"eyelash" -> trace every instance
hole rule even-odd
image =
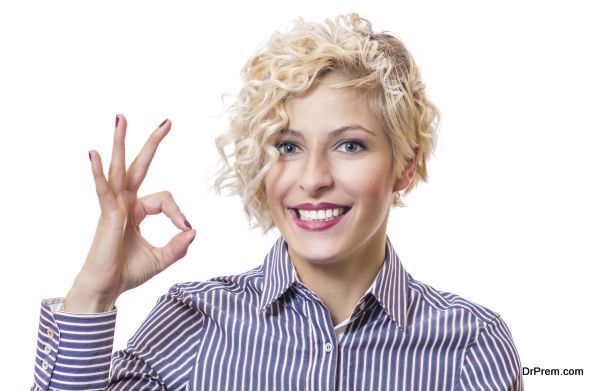
[[[341,146],[348,144],[354,144],[359,146],[361,148],[357,151],[353,152],[347,152],[350,154],[355,154],[362,151],[367,149],[364,143],[358,140],[348,139],[350,140],[345,140],[338,144],[338,148]],[[287,156],[292,155],[290,154],[286,154],[281,152],[280,148],[283,146],[288,145],[292,145],[296,147],[297,148],[299,148],[298,145],[292,142],[288,141],[282,141],[278,143],[277,143],[275,147],[279,151],[280,155]]]

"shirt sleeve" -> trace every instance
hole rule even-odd
[[[107,388],[116,318],[116,309],[110,312],[95,314],[80,314],[61,312],[64,304],[64,298],[42,299],[38,332],[34,376],[34,384],[31,390],[46,390],[50,389],[65,390],[101,390]]]
[[[523,381],[520,360],[507,326],[501,318],[498,317],[483,327],[474,341],[467,349],[464,359],[460,379],[460,390],[480,390],[523,391]]]
[[[175,284],[167,294],[162,296],[134,335],[129,339],[126,349],[112,353],[116,316],[116,310],[99,314],[76,314],[61,312],[62,298],[43,300],[39,324],[33,391],[60,390],[125,390],[142,389],[155,390],[188,389],[197,350],[202,339],[200,334],[205,316]]]

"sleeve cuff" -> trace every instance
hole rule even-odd
[[[117,309],[107,312],[95,314],[83,314],[63,312],[64,298],[51,298],[42,300],[41,306],[37,345],[35,368],[35,382],[43,391],[49,388],[68,389],[101,389],[107,386],[112,352]]]

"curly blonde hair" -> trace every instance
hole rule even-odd
[[[252,228],[261,227],[265,233],[275,226],[268,208],[263,178],[279,156],[279,151],[268,141],[288,126],[288,117],[284,109],[285,100],[306,92],[325,74],[332,71],[342,72],[350,80],[338,84],[335,88],[354,88],[365,92],[367,103],[380,121],[390,144],[394,166],[403,169],[412,159],[416,159],[415,177],[407,188],[394,194],[392,206],[404,206],[401,199],[421,181],[427,181],[427,161],[434,149],[439,112],[426,96],[419,72],[412,57],[400,39],[388,33],[373,33],[370,22],[355,14],[337,16],[334,21],[328,19],[322,24],[297,19],[291,29],[284,33],[276,32],[259,52],[248,60],[241,73],[243,85],[233,104],[229,108],[230,126],[227,132],[216,138],[215,143],[223,161],[214,184],[217,193],[229,188],[231,195],[238,195],[242,198],[245,213]],[[228,147],[234,148],[227,152]]]

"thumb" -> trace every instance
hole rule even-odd
[[[161,263],[161,271],[186,255],[189,246],[194,239],[197,231],[194,229],[189,230],[183,231],[177,234],[163,247],[155,249],[158,251],[157,257]]]

